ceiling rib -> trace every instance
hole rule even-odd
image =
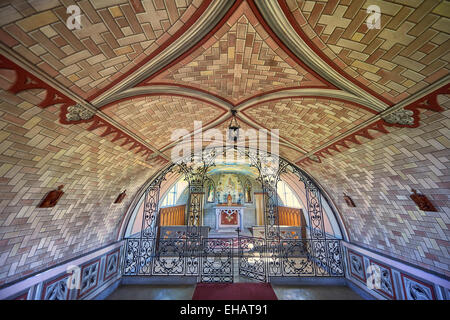
[[[380,112],[388,108],[390,106],[378,99],[350,81],[346,79],[321,59],[317,55],[299,36],[285,16],[277,1],[254,0],[263,17],[270,27],[286,46],[301,60],[316,72],[325,78],[337,87],[352,93],[353,94],[360,97],[366,101],[365,105],[369,106],[374,110]]]
[[[128,89],[136,85],[170,63],[192,47],[206,35],[223,17],[234,3],[233,1],[213,1],[196,22],[182,35],[155,57],[131,75],[120,82],[91,101],[95,106],[104,105],[105,100],[110,100],[112,96],[120,92]]]

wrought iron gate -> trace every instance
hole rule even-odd
[[[239,272],[240,276],[252,279],[263,282],[268,282],[267,272],[266,249],[265,240],[261,238],[251,237],[244,237],[238,236],[238,250]]]
[[[233,282],[233,239],[227,239],[223,238],[217,239],[206,238],[202,239],[176,238],[170,239],[127,239],[125,253],[123,268],[123,275],[128,276],[196,276],[199,282]]]
[[[233,282],[233,239],[217,238],[213,239],[211,238],[203,239],[203,250],[201,271],[200,278],[200,282],[207,282],[211,283],[224,282]]]
[[[253,237],[239,237],[239,247],[238,251],[239,269],[239,275],[251,279],[263,282],[270,282],[270,277],[323,277],[344,276],[344,270],[341,244],[339,239],[325,239],[321,240],[301,239],[280,239],[279,241]]]
[[[211,151],[202,156],[203,165],[198,166],[193,161],[174,164],[155,178],[146,190],[141,232],[137,235],[126,239],[125,254],[122,271],[125,276],[147,275],[170,276],[196,276],[199,282],[233,282],[233,248],[238,250],[239,275],[259,281],[268,282],[271,277],[284,276],[344,276],[344,264],[340,240],[332,238],[325,232],[321,191],[312,179],[297,167],[282,159],[276,159],[263,153],[255,154],[247,150],[237,150],[250,159],[251,165],[259,169],[264,202],[264,237],[238,237],[236,245],[231,238],[210,239],[201,234],[203,203],[203,185],[206,178],[206,171],[212,164],[212,160],[218,155]],[[161,183],[167,173],[173,171],[176,165],[189,183],[190,198],[188,203],[186,232],[175,238],[158,239],[158,231],[159,195]],[[277,185],[280,175],[288,171],[305,184],[307,215],[310,227],[307,238],[301,236],[295,237],[284,235],[279,231]]]

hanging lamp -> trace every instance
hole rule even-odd
[[[228,137],[229,141],[235,143],[238,141],[239,135],[240,126],[239,125],[236,118],[236,110],[231,110],[232,114],[232,118],[230,124],[228,128]]]

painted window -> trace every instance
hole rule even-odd
[[[277,189],[278,195],[282,202],[282,205],[287,207],[296,208],[302,208],[298,199],[296,195],[288,185],[283,181],[279,181],[277,187]]]
[[[176,205],[180,197],[188,185],[188,182],[183,179],[181,180],[180,180],[171,187],[171,188],[166,194],[161,204],[161,207],[173,206]]]

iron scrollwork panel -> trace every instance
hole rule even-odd
[[[316,271],[316,276],[325,276],[329,275],[328,272],[328,254],[327,249],[326,240],[311,240],[313,252],[314,256],[313,257],[315,263]]]
[[[328,259],[329,263],[328,268],[330,275],[335,276],[344,276],[344,261],[342,256],[342,252],[341,241],[336,239],[337,240],[326,240],[327,246],[328,255]]]
[[[266,254],[267,262],[268,276],[280,276],[282,275],[282,271],[281,267],[282,263],[281,261],[282,259],[282,246],[280,241],[278,240],[266,240]]]
[[[233,282],[233,258],[232,254],[233,246],[233,239],[228,239],[222,238],[214,239],[208,238],[210,239],[203,239],[202,243],[203,249],[201,271],[201,282],[216,283],[228,282],[229,283]]]
[[[315,276],[315,267],[312,258],[311,244],[310,240],[282,240],[283,253],[282,264],[282,270],[283,276]]]
[[[187,234],[188,232],[187,238],[200,238],[200,229],[202,213],[203,205],[203,193],[194,192],[193,193],[191,189],[190,196],[188,214],[188,227]]]
[[[202,253],[202,243],[200,237],[192,238],[186,238],[186,247],[185,251],[186,255],[186,275],[199,275],[200,269],[200,260]]]
[[[140,243],[140,239],[127,239],[125,246],[123,264],[123,269],[122,271],[123,275],[135,275],[138,273],[139,265]]]
[[[278,217],[278,201],[276,188],[271,187],[267,186],[263,186],[264,207],[265,225],[265,231],[266,239],[280,239],[280,233]]]
[[[148,189],[145,198],[144,207],[144,211],[142,223],[142,227],[141,238],[156,238],[157,234],[156,233],[157,223],[156,223],[158,212],[158,207],[160,187],[158,184],[157,186],[153,186]]]
[[[138,274],[141,275],[149,275],[152,273],[151,268],[151,263],[154,257],[156,239],[152,238],[144,238],[146,239],[141,239],[140,245],[139,260],[139,267]]]
[[[238,242],[239,246],[239,275],[249,278],[264,282],[267,282],[266,248],[265,244],[265,240],[260,238],[246,237],[240,237]]]
[[[170,239],[159,240],[157,244],[157,249],[154,256],[152,263],[152,275],[185,275],[185,261],[186,239],[180,239],[174,238]]]
[[[325,238],[324,226],[323,219],[323,214],[321,200],[320,191],[314,186],[306,185],[305,183],[306,189],[307,207],[311,225],[311,237],[319,239]]]

